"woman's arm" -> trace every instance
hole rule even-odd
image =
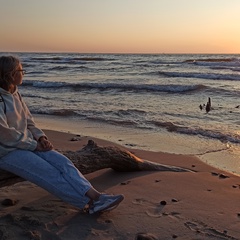
[[[9,127],[7,121],[6,117],[2,109],[0,107],[0,144],[5,147],[8,148],[18,148],[22,149],[31,150],[32,151],[36,149],[37,145],[37,141],[32,138],[31,135],[23,132],[19,131],[12,127]]]
[[[37,141],[40,137],[45,136],[47,138],[45,134],[41,129],[36,126],[34,119],[27,106],[23,100],[22,101],[22,97],[21,100],[23,107],[24,110],[27,118],[27,127]]]

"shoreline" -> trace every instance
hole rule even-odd
[[[229,147],[225,144],[219,141],[181,134],[177,134],[165,131],[152,132],[141,130],[138,131],[131,128],[124,128],[101,123],[82,120],[80,121],[73,118],[67,118],[55,116],[43,115],[35,114],[34,117],[37,124],[40,128],[49,129],[67,133],[78,134],[82,136],[90,136],[109,141],[131,149],[137,149],[156,152],[163,152],[177,154],[183,154],[197,156],[202,161],[214,167],[231,173],[240,176],[240,147]]]

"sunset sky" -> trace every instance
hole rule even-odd
[[[72,52],[95,53],[240,53],[240,0],[69,0],[0,0],[0,52]]]

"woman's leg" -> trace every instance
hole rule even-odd
[[[50,164],[58,169],[62,174],[62,175],[69,183],[77,191],[81,194],[85,195],[91,199],[92,200],[96,200],[99,198],[100,194],[97,190],[92,187],[88,190],[86,192],[86,187],[84,190],[83,187],[84,185],[89,186],[90,183],[74,165],[67,157],[56,151],[52,150],[53,151],[39,152],[35,152],[36,154],[45,160]]]
[[[72,205],[76,206],[80,208],[84,208],[88,203],[91,198],[86,196],[87,191],[94,195],[94,191],[91,185],[74,166],[71,166],[71,161],[61,158],[59,160],[59,156],[56,152],[50,153],[42,151],[40,155],[39,152],[34,152],[23,150],[15,150],[0,159],[0,168],[13,173],[23,178],[32,182],[45,189],[56,196]],[[40,156],[45,155],[45,158],[51,158],[51,160],[47,161]],[[56,163],[53,165],[50,163]],[[62,165],[66,164],[66,166]]]
[[[34,152],[39,156],[44,159],[49,163],[60,171],[62,175],[75,190],[80,194],[88,197],[92,200],[90,205],[89,213],[93,213],[100,212],[113,209],[124,199],[123,195],[114,195],[116,196],[105,194],[101,194],[96,190],[92,187],[86,191],[85,185],[89,187],[89,182],[85,178],[68,158],[56,151],[52,150],[53,151],[41,152]]]
[[[89,190],[89,186],[91,186],[92,187],[89,182],[82,174],[67,157],[54,150],[50,150],[52,151],[40,152],[36,151],[34,153],[43,159],[58,170],[61,174],[61,175],[80,195],[85,196],[86,192]]]
[[[34,183],[50,192],[69,204],[82,208],[91,202],[89,213],[93,214],[94,213],[106,211],[114,209],[124,199],[124,195],[114,195],[102,194],[92,187],[88,180],[82,175],[69,159],[56,151],[38,152],[34,152],[23,150],[15,150],[0,159],[0,168],[6,170]]]

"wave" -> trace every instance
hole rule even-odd
[[[56,71],[62,70],[66,70],[70,68],[67,66],[55,66],[51,68],[48,69],[51,70],[55,70],[53,71],[57,70]]]
[[[87,120],[100,122],[103,123],[112,124],[110,125],[126,126],[137,127],[137,122],[127,119],[115,119],[109,118],[109,119],[104,117],[96,116],[90,116],[86,118]]]
[[[237,59],[235,58],[201,58],[197,59],[189,59],[184,61],[184,62],[189,63],[204,62],[231,62]]]
[[[37,108],[37,109],[33,107],[29,107],[31,111],[31,113],[36,114],[52,115],[56,116],[60,116],[67,117],[76,116],[81,117],[77,112],[76,110],[72,109],[54,109],[52,110],[48,109],[44,108],[46,109],[41,109]]]
[[[112,118],[113,116],[118,118],[125,117],[133,116],[134,117],[137,115],[145,115],[146,111],[133,108],[116,110],[99,111],[97,110],[86,110],[81,109],[81,110],[74,108],[68,108],[70,107],[63,109],[64,108],[56,109],[51,109],[35,107],[31,107],[31,111],[37,114],[46,114],[64,116],[78,116],[82,118],[92,118],[92,116],[94,116],[93,118],[101,116],[104,116],[104,118]],[[47,100],[50,100],[51,98],[40,96],[36,96],[39,98]],[[34,95],[30,94],[25,94],[21,96],[28,97],[34,97]]]
[[[33,61],[55,61],[57,62],[62,61],[67,61],[65,62],[72,61],[102,61],[109,60],[108,58],[98,57],[65,57],[67,56],[62,57],[58,56],[60,57],[32,57],[28,60]],[[113,60],[112,58],[111,60]]]
[[[62,57],[32,57],[31,56],[30,61],[33,60],[34,61],[35,60],[39,60],[43,61],[48,60],[53,60],[57,61],[62,60]]]
[[[58,82],[36,81],[26,80],[23,84],[23,86],[31,86],[37,88],[73,88],[74,90],[85,89],[94,89],[103,91],[104,90],[130,91],[136,91],[134,92],[145,91],[158,92],[179,93],[196,91],[200,91],[203,89],[208,88],[204,85],[200,84],[193,85],[195,84],[189,85],[171,84],[167,85],[155,84],[138,84],[140,85],[132,84],[128,84],[106,83],[100,83],[88,82],[76,83]]]
[[[103,123],[107,123],[113,125],[124,126],[133,127],[137,127],[138,123],[136,121],[129,119],[117,118],[113,118],[110,113],[109,117],[105,116],[108,114],[97,114],[97,112],[93,112],[85,111],[87,112],[77,110],[75,109],[42,109],[31,107],[30,106],[31,113],[36,114],[50,115],[64,117],[77,117],[81,119],[93,121]]]
[[[218,73],[220,74],[212,73],[207,73],[189,72],[174,72],[158,71],[159,75],[163,75],[163,76],[179,78],[181,77],[184,78],[198,78],[203,79],[220,80],[228,80],[239,81],[240,79],[240,75],[238,74],[224,74]]]
[[[68,70],[83,69],[87,69],[87,67],[83,66],[70,67],[65,65],[63,66],[55,66],[48,69],[48,70],[53,71],[63,71]]]
[[[184,61],[184,63],[198,65],[198,66],[209,67],[212,69],[226,69],[238,71],[234,69],[239,69],[240,65],[240,59],[238,58],[208,58],[206,59],[193,59]]]
[[[240,67],[234,67],[220,66],[211,66],[210,68],[214,70],[228,70],[236,72],[240,72]]]
[[[175,124],[171,122],[164,122],[154,121],[149,123],[152,124],[155,126],[165,128],[167,131],[172,132],[183,134],[194,135],[196,135],[204,137],[216,139],[220,141],[225,143],[228,142],[236,143],[240,143],[240,136],[236,134],[234,135],[233,135],[226,133],[221,132],[217,130],[213,130],[198,128],[189,127],[181,126]]]
[[[135,115],[135,114],[139,115],[137,114],[143,115],[141,114],[146,114],[146,111],[137,109],[129,109],[125,110],[119,110],[117,113],[117,115],[122,116]]]

